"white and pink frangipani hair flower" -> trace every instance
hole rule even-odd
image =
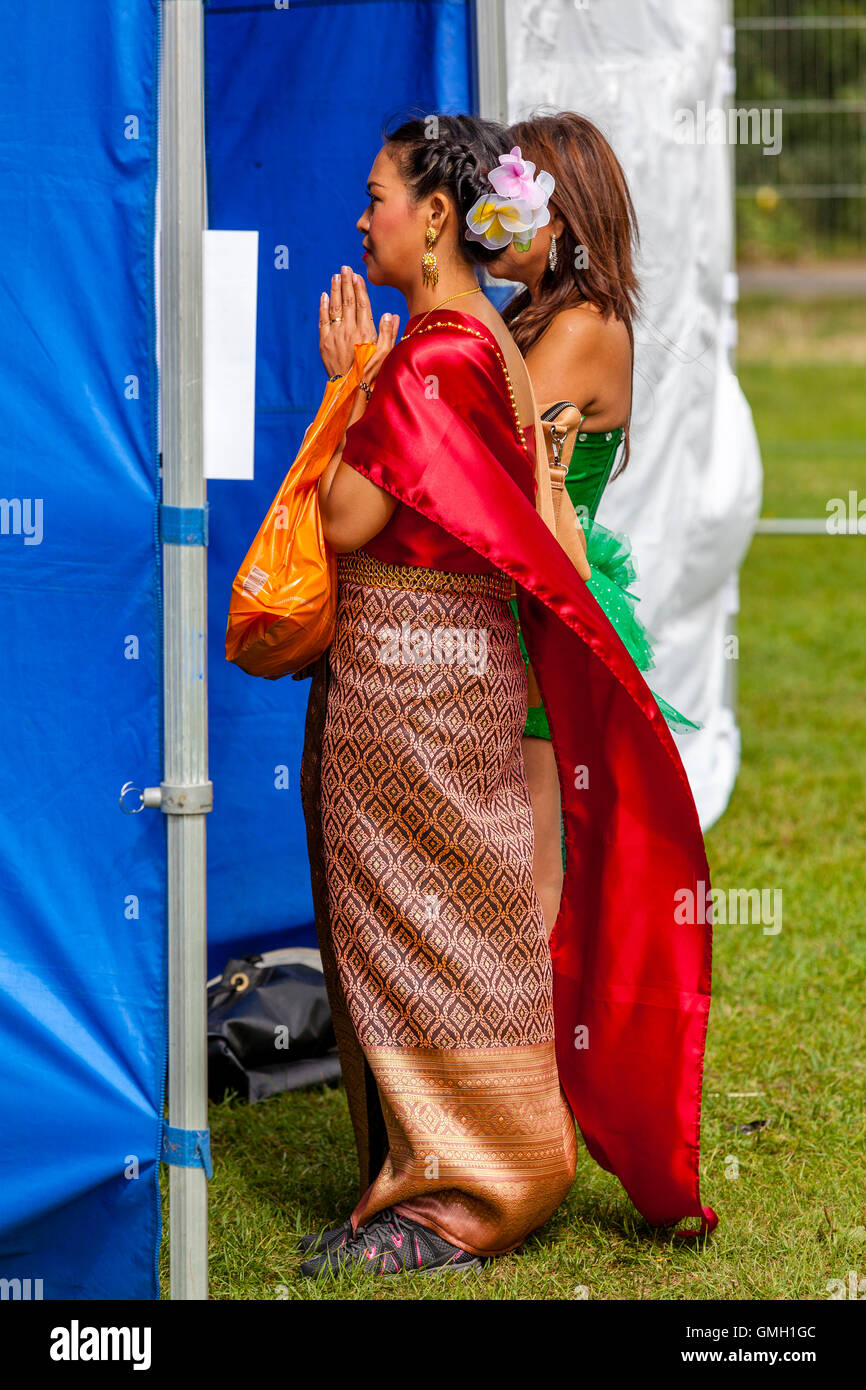
[[[482,195],[467,213],[467,238],[479,241],[491,249],[501,249],[513,241],[516,250],[527,250],[537,229],[551,221],[547,203],[555,185],[553,177],[543,169],[535,179],[535,164],[522,158],[519,146],[515,146],[508,154],[499,156],[499,167],[491,170],[487,178],[495,193]]]

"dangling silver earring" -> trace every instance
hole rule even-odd
[[[555,271],[558,260],[558,254],[556,248],[556,236],[552,234],[548,255],[548,263],[551,271]]]

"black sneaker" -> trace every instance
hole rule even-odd
[[[388,1208],[376,1216],[352,1238],[329,1247],[301,1264],[300,1271],[303,1276],[314,1277],[323,1272],[334,1274],[361,1270],[388,1278],[404,1273],[457,1272],[468,1269],[481,1269],[482,1259],[445,1240],[434,1231]]]
[[[335,1243],[342,1244],[352,1236],[351,1220],[347,1219],[344,1223],[337,1227],[327,1229],[317,1232],[308,1233],[301,1236],[298,1243],[301,1250],[305,1252],[310,1251],[321,1252]]]

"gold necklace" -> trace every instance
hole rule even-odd
[[[438,304],[431,307],[424,315],[415,329],[402,335],[401,341],[417,332],[426,317],[440,307],[451,300],[460,297],[481,291],[481,287],[477,285],[474,289],[460,292],[451,296],[449,296]]]

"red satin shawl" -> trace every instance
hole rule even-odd
[[[363,547],[365,551],[388,563],[434,568],[461,573],[499,573],[497,566],[485,556],[413,508],[400,502],[385,527]],[[534,506],[535,486],[535,448],[534,429],[526,432],[527,453],[520,456],[513,449],[503,461],[503,467],[508,469]]]
[[[561,791],[566,857],[561,907],[551,936],[557,1061],[561,1083],[592,1158],[618,1178],[636,1207],[653,1226],[699,1218],[698,1235],[715,1228],[718,1218],[699,1196],[699,1143],[703,1063],[710,997],[712,928],[699,908],[683,923],[683,903],[707,903],[710,877],[697,810],[676,745],[645,681],[602,611],[535,509],[532,461],[521,444],[500,348],[493,334],[475,317],[442,308],[427,316],[418,334],[400,340],[384,361],[364,416],[347,430],[343,461],[516,583],[521,627],[548,717]],[[430,527],[420,523],[416,560],[405,531],[401,563],[431,564],[441,554]]]

